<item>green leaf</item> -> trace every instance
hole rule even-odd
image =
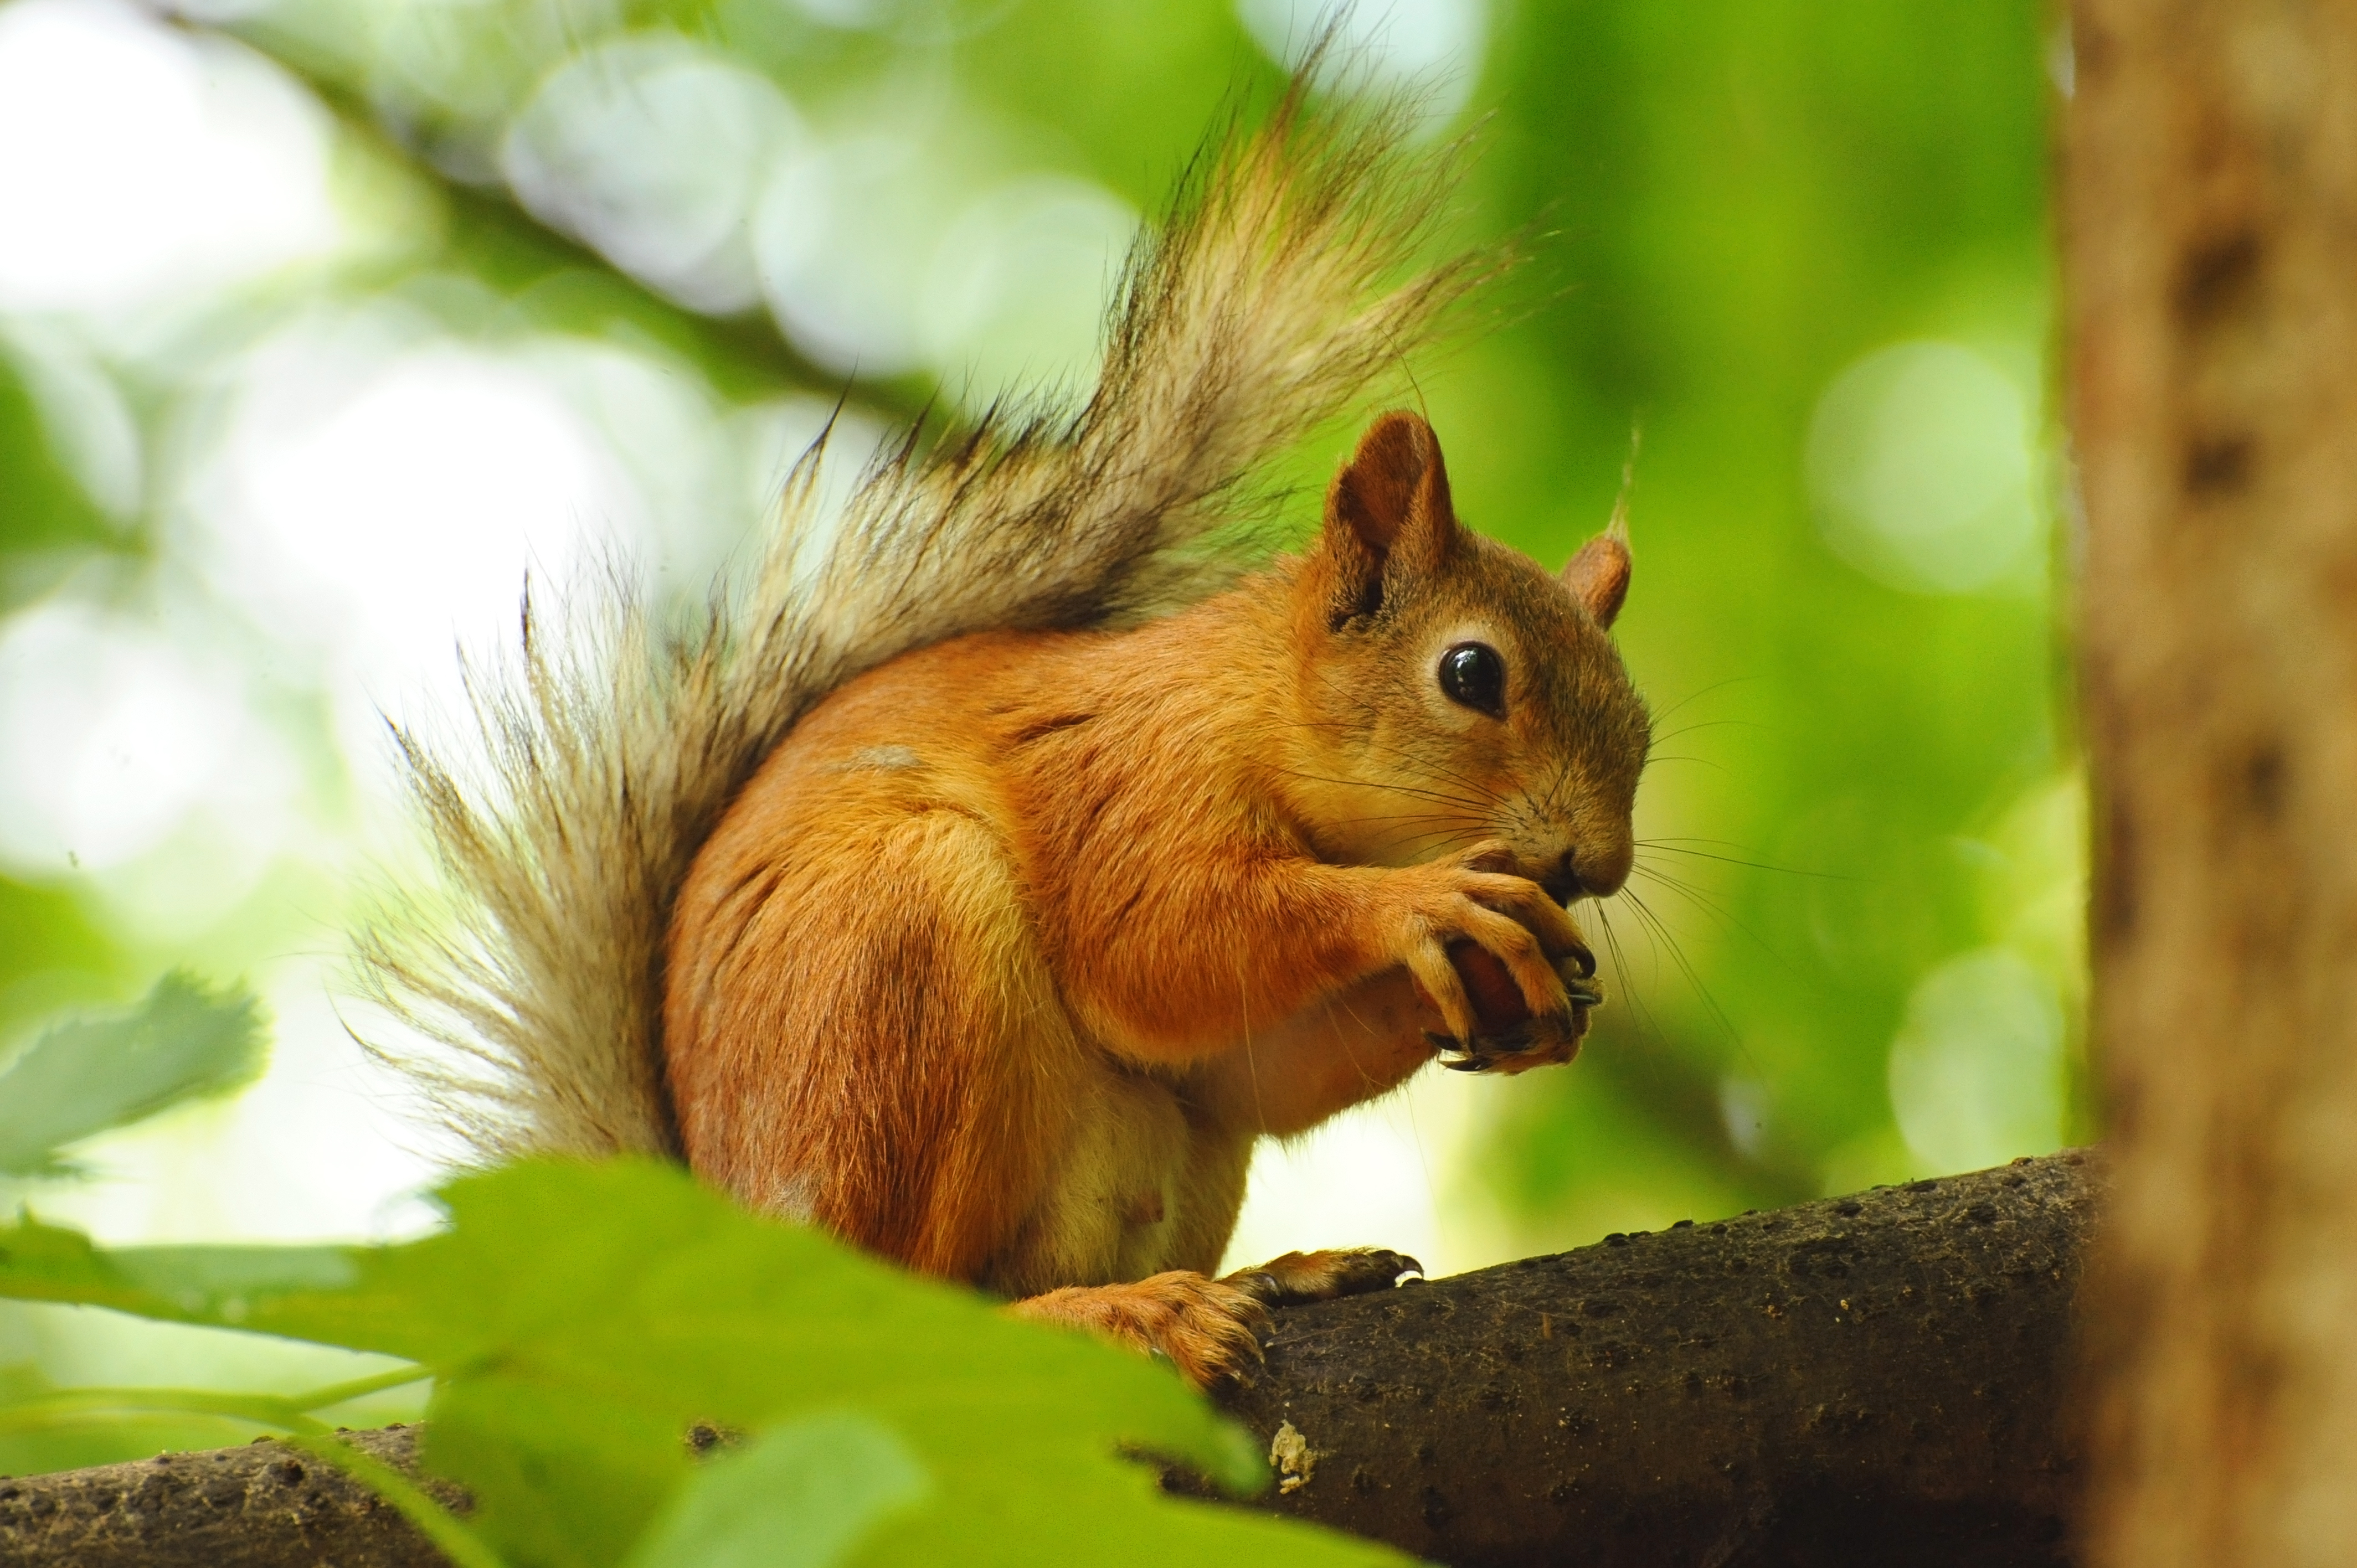
[[[258,1002],[242,987],[213,993],[185,972],[165,974],[138,1006],[115,1016],[73,1021],[51,1027],[0,1070],[0,1175],[41,1176],[70,1173],[58,1152],[71,1144],[190,1101],[224,1095],[250,1083],[264,1067],[267,1053]]]
[[[149,1296],[167,1300],[189,1321],[240,1327],[253,1303],[296,1293],[333,1292],[353,1284],[360,1275],[354,1249],[332,1246],[164,1246],[119,1249],[106,1254],[127,1283]]]
[[[243,1327],[254,1304],[303,1294],[335,1293],[359,1280],[358,1250],[331,1247],[162,1247],[101,1250],[78,1230],[45,1225],[28,1214],[0,1232],[0,1296],[105,1306],[144,1317],[228,1327]],[[338,1343],[327,1336],[289,1335]]]
[[[74,1233],[27,1221],[0,1232],[0,1294],[75,1301],[383,1352],[423,1363],[437,1375],[424,1460],[478,1498],[473,1528],[512,1563],[600,1568],[621,1563],[649,1530],[680,1530],[692,1507],[726,1515],[733,1492],[691,1506],[685,1489],[704,1477],[683,1437],[698,1423],[761,1434],[845,1412],[893,1434],[931,1485],[889,1515],[865,1516],[854,1562],[1035,1563],[1044,1541],[1071,1559],[1194,1564],[1208,1553],[1283,1552],[1295,1567],[1398,1562],[1390,1552],[1308,1527],[1162,1496],[1151,1471],[1119,1454],[1135,1450],[1180,1459],[1239,1491],[1266,1485],[1266,1464],[1242,1433],[1163,1367],[1073,1334],[1014,1320],[972,1292],[909,1275],[813,1232],[751,1216],[673,1165],[619,1160],[604,1165],[529,1164],[461,1179],[442,1191],[451,1228],[404,1246],[339,1250],[146,1249],[104,1253]],[[798,1490],[781,1490],[774,1529],[787,1530]]]
[[[856,1412],[834,1412],[800,1418],[762,1434],[741,1450],[718,1454],[677,1494],[630,1556],[630,1568],[823,1568],[845,1561],[849,1552],[877,1521],[926,1497],[932,1483],[924,1465],[892,1430]]]

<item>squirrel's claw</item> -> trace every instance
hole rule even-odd
[[[1380,1248],[1347,1248],[1288,1253],[1254,1268],[1232,1274],[1219,1282],[1244,1291],[1267,1306],[1286,1305],[1392,1289],[1405,1274],[1423,1275],[1423,1265],[1412,1256]]]
[[[1440,1066],[1458,1072],[1516,1074],[1538,1067],[1568,1063],[1576,1058],[1587,1030],[1588,1012],[1602,1004],[1601,991],[1590,982],[1573,986],[1570,1005],[1561,1016],[1530,1019],[1500,1035],[1462,1041],[1427,1031],[1426,1037],[1440,1056]]]

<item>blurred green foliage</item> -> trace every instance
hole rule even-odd
[[[11,557],[103,540],[109,533],[95,504],[55,454],[35,398],[14,367],[0,359],[0,551]],[[7,607],[9,598],[0,598],[0,608]]]
[[[68,1145],[191,1101],[224,1096],[250,1084],[266,1064],[267,1049],[256,1000],[242,990],[215,993],[189,975],[176,972],[162,977],[137,1008],[112,1016],[71,1020],[52,1026],[0,1064],[0,1177],[57,1176],[73,1173],[63,1152]]]
[[[1578,1068],[1519,1105],[1498,1178],[1532,1211],[1574,1200],[1582,1184],[1639,1186],[1648,1171],[1696,1203],[1737,1208],[1904,1174],[1922,1162],[1894,1147],[1883,1064],[1913,983],[1942,958],[1996,940],[1970,846],[2069,760],[2061,651],[2048,593],[1926,596],[1880,586],[1824,550],[1813,531],[1802,460],[1814,400],[1846,361],[1890,339],[1937,337],[2010,346],[2026,354],[2032,392],[2048,329],[2046,7],[2033,4],[1727,4],[1527,6],[1498,46],[1496,145],[1484,165],[1494,219],[1543,212],[1558,232],[1542,265],[1566,295],[1480,354],[1450,391],[1462,425],[1486,435],[1458,487],[1477,518],[1547,559],[1604,510],[1632,413],[1646,432],[1633,519],[1640,570],[1620,639],[1662,717],[1647,822],[1657,839],[1631,891],[1676,929],[1691,967],[1623,976],[1642,1004],[1613,1015]],[[1723,1084],[1745,1084],[1760,1133],[1738,1145]]]

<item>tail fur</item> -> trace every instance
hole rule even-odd
[[[1448,200],[1457,148],[1415,149],[1413,105],[1318,106],[1307,96],[1308,68],[1258,130],[1232,126],[1199,156],[1161,226],[1141,237],[1125,265],[1094,395],[1069,416],[991,414],[957,439],[921,450],[915,436],[871,464],[838,518],[822,517],[815,486],[823,440],[796,465],[759,567],[686,632],[667,629],[621,576],[554,623],[526,595],[521,650],[497,665],[467,670],[475,725],[457,747],[396,730],[408,783],[439,869],[431,885],[384,898],[356,933],[359,992],[452,1051],[427,1058],[384,1047],[487,1161],[529,1153],[677,1153],[659,1039],[665,934],[673,900],[695,854],[739,788],[805,710],[845,680],[911,649],[981,628],[1071,627],[1137,618],[1197,598],[1232,574],[1210,534],[1238,517],[1256,469],[1360,396],[1385,368],[1432,336],[1439,314],[1495,266],[1471,255],[1405,274]]]

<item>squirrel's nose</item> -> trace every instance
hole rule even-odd
[[[1629,863],[1634,860],[1631,845],[1623,842],[1616,846],[1590,847],[1585,851],[1566,848],[1563,852],[1563,866],[1555,874],[1570,886],[1570,898],[1610,898],[1629,877]]]
[[[1559,904],[1566,905],[1581,897],[1605,897],[1616,892],[1627,877],[1628,865],[1626,855],[1590,856],[1585,861],[1577,848],[1565,850],[1555,867],[1540,879],[1542,887]]]

